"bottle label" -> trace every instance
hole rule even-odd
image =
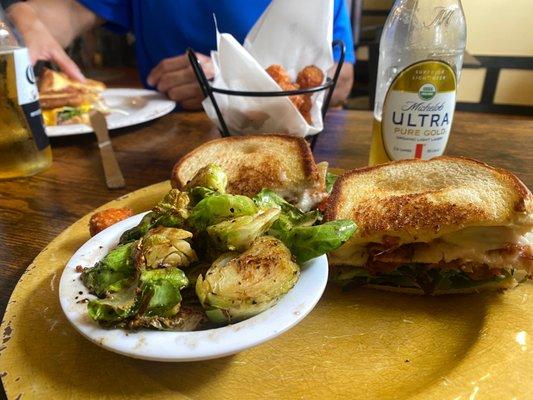
[[[435,60],[428,60],[413,64],[401,72],[390,85],[384,101],[381,125],[382,137],[384,149],[389,159],[394,160],[419,158],[426,159],[442,155],[447,144],[454,112],[456,95],[456,76],[450,65],[444,62]]]
[[[21,107],[35,140],[38,149],[42,150],[49,145],[49,139],[45,132],[39,100],[39,96],[33,69],[28,52],[27,48],[20,48],[13,51],[16,80],[17,95],[18,103]]]

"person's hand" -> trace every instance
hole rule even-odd
[[[30,57],[33,64],[40,60],[53,62],[67,75],[73,79],[84,82],[85,78],[78,67],[65,51],[38,17],[32,7],[23,3],[17,3],[8,8],[8,14],[10,18],[14,23],[21,34],[29,51]]]
[[[177,102],[184,110],[197,110],[202,108],[201,103],[204,97],[188,58],[186,54],[165,59],[160,62],[150,73],[147,78],[147,83],[151,86],[156,87],[158,91],[166,94],[168,98]],[[195,53],[205,74],[208,79],[212,78],[214,74],[214,68],[210,57],[202,54]]]

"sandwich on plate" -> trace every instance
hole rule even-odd
[[[528,188],[513,174],[471,159],[451,157],[440,157],[429,160],[405,160],[347,172],[338,179],[329,198],[325,215],[325,220],[350,219],[357,224],[358,230],[342,247],[330,254],[331,278],[337,282],[364,285],[387,290],[414,293],[439,294],[477,292],[481,290],[510,288],[531,277],[533,270],[533,197]]]
[[[232,194],[240,194],[252,197],[264,188],[272,189],[288,201],[296,205],[302,210],[307,211],[314,208],[327,197],[326,184],[327,162],[316,164],[308,143],[302,138],[279,135],[251,135],[249,136],[235,136],[212,140],[198,147],[180,159],[173,168],[171,180],[173,187],[183,189],[201,168],[213,163],[222,167],[226,172],[228,180],[228,192]]]
[[[38,82],[41,108],[45,125],[49,126],[73,124],[89,124],[89,118],[88,113],[94,108],[108,114],[108,109],[101,99],[101,95],[106,86],[101,82],[89,79],[82,83],[72,80],[63,73],[55,71],[45,68]]]

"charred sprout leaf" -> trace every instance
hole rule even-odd
[[[132,254],[136,243],[129,243],[119,246],[111,251],[100,261],[92,268],[88,268],[83,271],[81,275],[81,280],[91,293],[93,293],[99,297],[103,297],[108,293],[116,292],[129,285],[134,277],[135,268]]]
[[[241,252],[249,248],[254,241],[268,230],[281,213],[280,209],[272,208],[254,215],[242,216],[224,221],[208,227],[207,232],[211,238],[216,248],[222,251],[237,251]]]
[[[136,285],[131,285],[131,286],[111,295],[104,299],[91,300],[87,306],[89,317],[105,326],[112,326],[135,315],[139,308],[140,304],[140,299],[137,293]]]
[[[248,250],[241,254],[237,253],[227,253],[218,258],[204,276],[199,276],[196,283],[196,293],[210,320],[216,323],[234,322],[251,317],[271,307],[296,284],[299,276],[299,266],[292,261],[291,254],[288,248],[279,240],[268,236],[262,236],[257,239]]]
[[[188,207],[190,200],[188,194],[173,188],[151,211],[143,217],[139,225],[124,232],[121,236],[120,243],[127,243],[139,239],[147,233],[151,229],[158,226],[173,227],[181,227],[189,214]]]
[[[184,271],[190,284],[190,287],[194,287],[196,283],[196,281],[199,275],[202,275],[206,273],[210,266],[210,264],[203,262],[198,262],[200,263],[195,263],[189,267]]]
[[[252,215],[257,212],[257,208],[252,200],[246,196],[238,195],[222,194],[224,195],[216,195],[208,197],[200,201],[192,210],[187,223],[198,232],[204,231],[208,226],[216,224],[226,219],[247,215]]]
[[[273,224],[268,233],[268,234],[277,238],[283,241],[287,238],[290,232],[294,227],[303,226],[311,226],[322,218],[321,212],[317,210],[314,210],[303,214],[297,219],[292,218],[286,214],[282,213],[279,217]]]
[[[198,171],[191,181],[188,182],[186,186],[186,190],[190,190],[196,187],[203,187],[217,192],[221,194],[225,194],[228,181],[227,176],[224,170],[219,166],[215,164],[209,164]]]
[[[191,200],[191,205],[195,205],[205,198],[215,195],[219,193],[211,189],[203,187],[198,186],[198,187],[191,188],[189,191],[189,195]]]
[[[352,236],[356,229],[356,225],[352,221],[346,220],[337,220],[314,226],[305,226],[293,228],[283,240],[300,264],[311,259],[332,251],[338,248]]]
[[[179,215],[182,219],[186,219],[188,216],[188,211],[187,207],[189,204],[189,198],[187,194],[176,189],[171,189],[159,203],[154,207],[152,211],[160,215],[171,214],[175,214]]]
[[[295,206],[289,203],[275,192],[269,189],[262,189],[253,199],[256,205],[260,208],[264,209],[273,208],[279,208],[282,212],[280,218],[283,218],[291,226],[309,226],[320,220],[322,216],[318,210],[314,210],[309,212],[304,212]]]
[[[271,189],[262,189],[253,199],[257,206],[261,208],[278,208],[292,220],[296,221],[301,218],[305,213],[299,209],[285,200],[279,195]]]
[[[189,232],[182,229],[177,228],[157,227],[149,231],[140,241],[136,251],[136,260],[139,266],[149,269],[169,267],[185,267],[199,259],[189,242],[193,235]]]
[[[201,307],[181,307],[176,315],[172,317],[165,317],[157,316],[153,317],[143,316],[136,316],[122,325],[121,327],[135,330],[142,328],[148,328],[160,330],[185,331],[191,331],[199,329],[205,326],[208,322],[207,316]]]
[[[157,316],[162,317],[171,317],[176,315],[179,310],[181,299],[180,290],[188,285],[188,281],[183,271],[177,268],[162,268],[158,269],[141,271],[140,284],[143,308],[142,315],[149,317]]]
[[[333,188],[334,183],[335,183],[338,178],[338,176],[328,171],[326,174],[326,189],[328,193],[331,193]]]
[[[285,200],[275,192],[269,189],[264,189],[254,197],[254,201],[258,207],[263,208],[271,208],[269,207],[279,208],[282,212],[279,217],[274,223],[268,233],[282,240],[286,238],[289,232],[293,227],[300,226],[310,226],[321,220],[322,216],[319,210],[315,210],[305,213]]]

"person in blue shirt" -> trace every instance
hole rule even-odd
[[[95,26],[101,25],[120,33],[132,32],[135,37],[135,46],[140,75],[144,85],[156,89],[178,103],[183,109],[190,110],[200,109],[203,96],[185,53],[188,47],[194,48],[207,76],[212,77],[214,71],[208,53],[216,47],[216,37],[213,19],[215,14],[220,31],[231,33],[240,43],[272,0],[76,0],[37,0],[19,1],[7,0],[12,3],[7,10],[8,15],[22,35],[33,61],[46,60],[55,62],[66,74],[81,81],[85,79],[79,69],[63,50],[78,35]],[[338,104],[347,98],[353,83],[353,64],[355,60],[352,31],[344,0],[335,0],[333,38],[343,40],[346,45],[346,59],[331,104]]]

